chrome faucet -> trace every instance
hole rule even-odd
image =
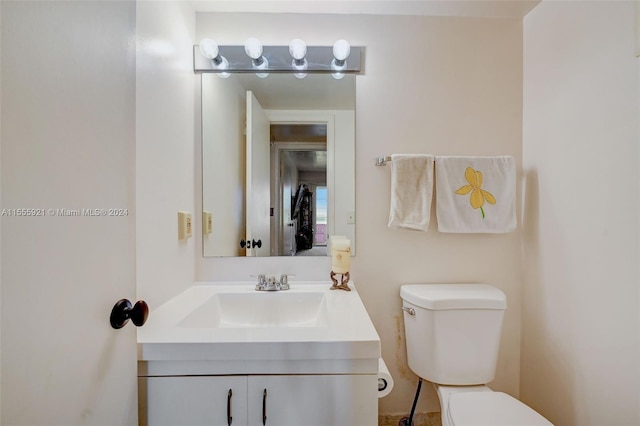
[[[282,274],[279,282],[272,276],[267,278],[264,274],[258,274],[258,282],[255,288],[257,292],[258,291],[274,291],[289,290],[288,277],[286,274]]]

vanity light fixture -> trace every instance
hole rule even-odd
[[[212,64],[215,69],[223,71],[218,74],[222,78],[226,78],[231,75],[227,72],[223,72],[229,68],[229,63],[227,59],[219,53],[219,47],[217,43],[213,40],[209,38],[205,38],[200,41],[199,48],[200,51],[203,56],[211,61]]]
[[[300,79],[306,77],[306,71],[308,67],[308,62],[306,58],[307,48],[306,44],[303,40],[299,39],[293,39],[289,45],[289,52],[293,59],[291,63],[292,68],[298,72],[294,72],[294,76]]]
[[[247,55],[251,58],[252,62],[252,67],[257,70],[269,70],[269,62],[267,58],[263,56],[263,51],[264,51],[262,43],[256,38],[250,38],[245,41],[244,48]],[[266,78],[269,74],[266,72],[259,72],[255,74],[260,78]]]
[[[346,73],[361,73],[361,47],[354,47],[344,40],[340,40],[333,45],[315,46],[308,46],[302,39],[294,39],[287,45],[265,46],[256,38],[246,39],[244,45],[219,45],[211,39],[205,38],[198,45],[194,46],[194,72],[199,73],[216,73],[222,76],[228,76],[232,73],[254,73],[263,78],[272,73],[285,73],[292,74],[301,79],[308,74],[334,74],[335,79]]]

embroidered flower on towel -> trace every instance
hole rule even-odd
[[[480,208],[483,220],[485,217],[483,206],[485,201],[491,204],[496,204],[496,199],[492,194],[482,189],[481,188],[483,181],[482,173],[468,166],[465,172],[465,178],[469,184],[463,186],[454,192],[459,195],[465,195],[471,192],[470,201],[471,206],[475,209]]]

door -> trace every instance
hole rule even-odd
[[[141,404],[146,406],[146,419],[141,413],[140,426],[174,426],[178,425],[185,426],[247,426],[247,376],[203,376],[201,377],[140,377],[139,382]]]
[[[246,222],[247,240],[251,246],[247,251],[247,256],[270,256],[270,122],[258,100],[251,91],[247,91],[247,106],[246,165],[247,169],[246,190]],[[258,242],[257,247],[253,242]]]
[[[135,2],[1,2],[2,57],[0,202],[1,218],[1,381],[2,425],[137,425],[136,328],[130,324],[117,331],[109,323],[110,310],[118,299],[127,298],[135,302],[135,60]]]

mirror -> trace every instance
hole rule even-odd
[[[226,79],[214,73],[203,73],[202,78],[202,156],[203,256],[327,256],[326,242],[329,235],[343,235],[351,239],[352,253],[355,248],[355,157],[355,75],[346,75],[338,81],[328,74],[309,74],[301,80],[292,74],[271,73],[266,79],[251,73],[230,73]]]

